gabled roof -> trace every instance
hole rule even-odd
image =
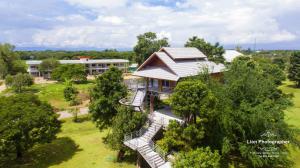
[[[225,50],[225,54],[224,52],[223,56],[226,62],[232,62],[233,60],[234,59],[239,56],[243,56],[243,54],[235,50]]]
[[[208,68],[210,73],[217,73],[222,72],[225,68],[226,67],[222,64],[217,64],[206,59],[200,59],[196,58],[192,59],[173,59],[171,58],[173,57],[166,53],[166,51],[161,49],[160,52],[156,52],[151,55],[133,74],[133,75],[152,78],[164,79],[169,80],[173,80],[177,81],[179,78],[197,75],[200,72],[205,68]],[[149,65],[149,62],[157,57],[164,64],[160,65]]]
[[[206,57],[201,51],[196,48],[193,47],[179,48],[164,47],[160,49],[159,52],[164,52],[170,56],[171,58],[176,60],[179,59],[187,59],[206,58]]]

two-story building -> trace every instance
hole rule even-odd
[[[149,124],[147,128],[143,128],[134,132],[128,134],[124,136],[124,144],[133,150],[137,151],[138,155],[138,165],[143,165],[143,161],[147,162],[148,166],[152,168],[171,168],[171,163],[168,159],[167,154],[156,145],[155,146],[156,135],[169,124],[170,120],[175,120],[181,123],[185,122],[179,117],[172,113],[172,109],[170,107],[166,107],[158,109],[154,109],[154,97],[162,98],[162,95],[167,95],[172,94],[174,88],[181,79],[197,75],[206,69],[213,77],[220,77],[225,69],[224,64],[217,64],[208,60],[206,56],[202,52],[195,48],[173,48],[165,47],[154,53],[132,74],[141,78],[142,82],[138,83],[136,88],[133,87],[134,93],[131,99],[121,100],[120,102],[127,105],[134,106],[136,110],[142,111],[144,102],[149,102],[150,105]]]
[[[92,75],[97,75],[102,73],[109,69],[110,66],[114,66],[118,68],[124,72],[127,72],[128,66],[129,61],[124,59],[90,59],[89,57],[83,56],[78,60],[59,60],[60,64],[81,64],[85,66],[87,74]],[[27,72],[32,75],[37,77],[41,76],[45,76],[44,77],[49,79],[51,71],[45,73],[41,73],[38,68],[39,66],[42,62],[41,60],[29,60],[25,62],[28,66]]]

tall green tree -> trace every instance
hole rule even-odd
[[[39,71],[43,73],[47,73],[52,71],[60,65],[59,61],[55,59],[51,58],[50,59],[46,59],[42,61],[42,62],[38,67]]]
[[[225,60],[223,56],[223,55],[225,52],[224,48],[218,43],[218,42],[213,45],[211,43],[207,42],[203,39],[196,36],[191,37],[193,38],[189,38],[185,45],[185,47],[193,47],[197,48],[207,56],[210,61],[213,61],[219,63],[223,63]]]
[[[122,71],[121,71],[115,67],[111,67],[111,68],[96,78],[96,85],[92,88],[90,92],[91,102],[89,107],[89,111],[92,115],[92,118],[94,122],[96,122],[97,127],[100,129],[106,128],[111,125],[113,117],[117,114],[117,109],[119,105],[119,101],[120,99],[125,97],[127,93],[126,88],[126,87],[123,82],[122,73]]]
[[[290,166],[290,162],[287,155],[283,153],[288,153],[287,146],[276,144],[270,147],[279,149],[279,157],[267,157],[263,158],[256,154],[263,147],[267,147],[260,144],[247,144],[247,140],[258,140],[263,139],[262,135],[267,132],[270,132],[275,135],[275,140],[287,140],[294,144],[298,143],[292,129],[284,122],[284,110],[291,105],[290,99],[288,95],[283,94],[271,77],[266,76],[262,67],[256,62],[250,58],[246,57],[241,57],[233,61],[225,75],[224,91],[222,97],[227,99],[219,99],[220,103],[225,104],[226,108],[222,105],[223,109],[219,116],[219,122],[221,125],[221,133],[222,145],[221,150],[224,157],[229,156],[227,155],[237,153],[252,167],[271,167]]]
[[[264,74],[265,77],[269,77],[270,79],[274,81],[275,84],[280,85],[286,78],[286,76],[284,72],[277,64],[273,64],[270,60],[262,58],[263,59],[257,59],[256,61],[262,70],[263,70]]]
[[[77,98],[78,93],[79,93],[77,89],[76,88],[75,86],[74,88],[72,81],[66,81],[66,87],[64,89],[64,97],[66,101],[70,101],[71,106],[72,105],[76,105],[79,104]]]
[[[14,51],[15,47],[13,45],[5,43],[6,44],[1,44],[0,42],[0,78],[6,78],[4,77],[8,74],[15,75],[20,72],[21,73],[27,72],[26,71],[26,67],[25,63],[20,61],[19,55]]]
[[[77,64],[62,64],[64,65],[60,65],[53,70],[51,74],[51,78],[58,81],[63,81],[70,80],[74,82],[85,82],[87,79],[87,74],[83,65]]]
[[[196,120],[198,116],[202,119],[207,118],[210,109],[213,109],[216,101],[215,97],[205,84],[200,81],[186,80],[188,81],[185,81],[179,82],[174,90],[174,92],[171,96],[171,106],[175,113],[184,118],[184,120],[188,122],[189,123],[196,123]]]
[[[24,153],[31,148],[36,144],[43,143],[48,143],[55,139],[56,135],[60,130],[61,126],[56,114],[53,109],[48,103],[42,102],[38,99],[38,97],[32,94],[18,94],[13,96],[5,97],[1,97],[0,100],[0,157],[10,159],[18,158],[22,157]]]
[[[145,123],[147,119],[147,115],[144,113],[135,112],[132,108],[124,106],[119,106],[121,107],[118,107],[116,116],[113,118],[112,125],[112,129],[111,133],[107,136],[107,141],[109,145],[112,149],[117,150],[119,151],[118,156],[118,160],[120,161],[123,157],[125,153],[125,152],[128,148],[124,145],[124,136],[127,134],[140,129]]]
[[[186,168],[190,167],[197,168],[218,168],[220,167],[220,163],[221,157],[217,151],[212,152],[210,148],[208,147],[204,148],[197,148],[196,150],[192,150],[188,152],[182,152],[178,154],[175,161],[173,165],[174,168]]]
[[[33,80],[32,76],[26,73],[27,74],[18,73],[18,74],[13,76],[9,75],[6,76],[5,83],[8,87],[12,87],[13,88],[15,92],[20,93],[23,91],[24,87],[26,87],[30,86],[34,84],[34,80]]]
[[[136,55],[136,61],[139,65],[141,64],[149,57],[155,52],[159,50],[160,48],[169,46],[168,40],[167,38],[159,39],[158,38],[156,34],[156,33],[151,32],[147,32],[138,36],[137,37],[138,41],[135,47],[134,46],[134,51]]]
[[[291,57],[290,58],[290,63],[288,77],[291,81],[295,81],[296,83],[296,85],[299,89],[300,85],[300,53],[299,51],[297,52],[292,53]]]

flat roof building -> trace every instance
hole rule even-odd
[[[80,59],[78,60],[57,60],[61,63],[59,64],[81,64],[85,66],[86,70],[86,72],[90,75],[97,75],[102,73],[109,69],[110,66],[114,66],[125,72],[127,71],[129,61],[124,59],[89,59],[89,57],[83,56],[85,57],[80,57]],[[28,66],[28,70],[27,68],[28,73],[34,76],[43,76],[46,78],[50,78],[50,72],[45,74],[43,74],[39,71],[38,67],[42,62],[42,60],[30,60],[26,61],[26,63]]]

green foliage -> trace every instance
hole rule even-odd
[[[14,50],[15,47],[13,45],[7,44],[8,43],[2,44],[0,42],[0,79],[3,78],[1,79],[5,78],[5,76],[9,74],[14,75],[15,75],[18,73],[25,73],[26,71],[26,64],[25,66],[24,62],[21,62],[19,56]]]
[[[274,81],[275,84],[280,85],[286,78],[286,76],[284,72],[278,65],[274,64],[270,61],[262,58],[263,59],[259,59],[256,61],[263,71],[265,77],[269,77],[270,79]]]
[[[13,76],[9,75],[6,76],[5,81],[5,82],[8,87],[12,87],[13,88],[15,92],[20,93],[23,91],[24,87],[27,87],[33,85],[34,81],[31,75],[30,75],[26,73],[27,74],[18,73],[18,74]]]
[[[218,42],[213,45],[208,42],[207,42],[203,39],[196,37],[198,36],[193,36],[192,38],[188,38],[190,39],[186,42],[185,47],[195,47],[197,48],[207,56],[210,61],[213,61],[219,63],[223,63],[225,60],[223,56],[223,55],[225,51],[224,49]]]
[[[78,93],[79,93],[77,89],[73,86],[71,81],[67,81],[69,82],[66,82],[66,86],[67,85],[64,90],[64,97],[66,101],[74,101],[76,98]]]
[[[186,153],[187,152],[181,152],[176,158],[176,160],[174,164],[173,165],[174,168],[187,168],[191,167],[196,168],[219,168],[220,166],[220,160],[221,158],[218,152],[219,151],[216,151],[212,152],[209,147],[205,147],[207,148],[198,148],[195,150],[190,151]]]
[[[272,78],[271,73],[268,77],[264,70],[264,68],[256,62],[249,58],[243,57],[234,60],[229,69],[225,74],[225,82],[223,92],[223,94],[215,94],[224,98],[219,100],[220,105],[217,105],[218,109],[223,111],[219,115],[218,122],[222,125],[218,125],[221,127],[219,135],[220,135],[219,139],[222,139],[222,154],[224,155],[239,152],[242,158],[246,160],[248,164],[254,167],[265,167],[263,166],[274,167],[284,165],[288,167],[290,163],[286,155],[282,154],[288,151],[285,145],[274,145],[273,147],[279,148],[281,152],[278,158],[270,157],[266,158],[262,158],[255,154],[252,153],[260,150],[260,144],[246,144],[247,140],[255,140],[262,139],[261,135],[268,131],[276,134],[276,139],[283,140],[288,140],[293,143],[297,141],[294,136],[292,131],[284,121],[284,115],[283,111],[291,104],[289,97],[280,91]]]
[[[53,70],[51,74],[51,78],[58,81],[63,81],[70,80],[76,82],[83,82],[87,81],[87,73],[86,73],[84,65],[78,64],[64,64],[57,67]]]
[[[135,53],[132,51],[118,51],[114,50],[94,51],[57,51],[47,50],[45,51],[16,51],[20,56],[22,60],[27,60],[31,59],[38,60],[42,60],[46,59],[51,58],[59,60],[63,60],[78,59],[78,57],[83,56],[91,56],[92,59],[127,59],[131,61],[134,61],[135,57]]]
[[[44,72],[50,72],[60,65],[59,61],[55,59],[51,58],[50,59],[46,59],[42,61],[42,62],[39,66],[39,68],[38,66],[39,71],[43,73]]]
[[[196,124],[192,124],[185,126],[181,125],[176,121],[170,121],[170,123],[168,126],[163,138],[162,139],[158,141],[158,145],[165,151],[167,152],[176,151],[187,151],[192,149],[200,145],[201,145],[203,137],[204,137],[204,128],[201,122],[199,122]]]
[[[274,58],[272,61],[273,64],[277,65],[280,69],[284,71],[286,67],[286,62],[283,58],[279,57],[278,58]]]
[[[169,46],[168,40],[167,38],[159,39],[157,37],[156,33],[151,32],[147,32],[143,34],[138,36],[137,37],[138,41],[135,47],[134,46],[134,51],[136,55],[136,61],[139,65],[142,63],[155,52],[159,50],[160,48]]]
[[[41,102],[35,95],[27,94],[18,94],[13,96],[7,97],[2,97],[0,100],[0,157],[5,158],[10,158],[21,157],[24,152],[31,148],[38,143],[47,143],[53,140],[60,129],[60,123],[57,118],[57,116],[50,105],[44,102]]]
[[[92,115],[92,118],[94,122],[96,122],[98,128],[101,129],[111,126],[112,120],[112,119],[117,113],[117,108],[119,104],[119,100],[124,97],[126,96],[126,88],[123,82],[122,73],[121,71],[114,67],[111,67],[110,69],[105,72],[101,75],[97,77],[96,81],[96,85],[92,88],[90,92],[91,102],[89,107],[89,111]]]
[[[111,133],[107,135],[107,141],[110,147],[115,150],[119,150],[120,151],[119,156],[121,157],[123,152],[127,149],[126,148],[123,143],[125,135],[132,132],[140,129],[145,123],[147,119],[147,115],[145,113],[135,112],[132,108],[124,106],[120,106],[117,110],[118,111],[112,122],[112,129]]]
[[[295,81],[297,83],[297,87],[300,87],[300,52],[296,52],[292,53],[290,60],[290,65],[289,70],[288,77],[291,81]]]
[[[213,109],[215,104],[216,99],[215,98],[211,91],[207,88],[207,86],[200,81],[186,80],[188,81],[185,81],[179,82],[174,90],[174,92],[171,96],[171,106],[175,113],[176,114],[184,118],[184,120],[190,123],[196,123],[196,117],[199,115],[200,119],[204,119],[208,116],[210,109]]]

